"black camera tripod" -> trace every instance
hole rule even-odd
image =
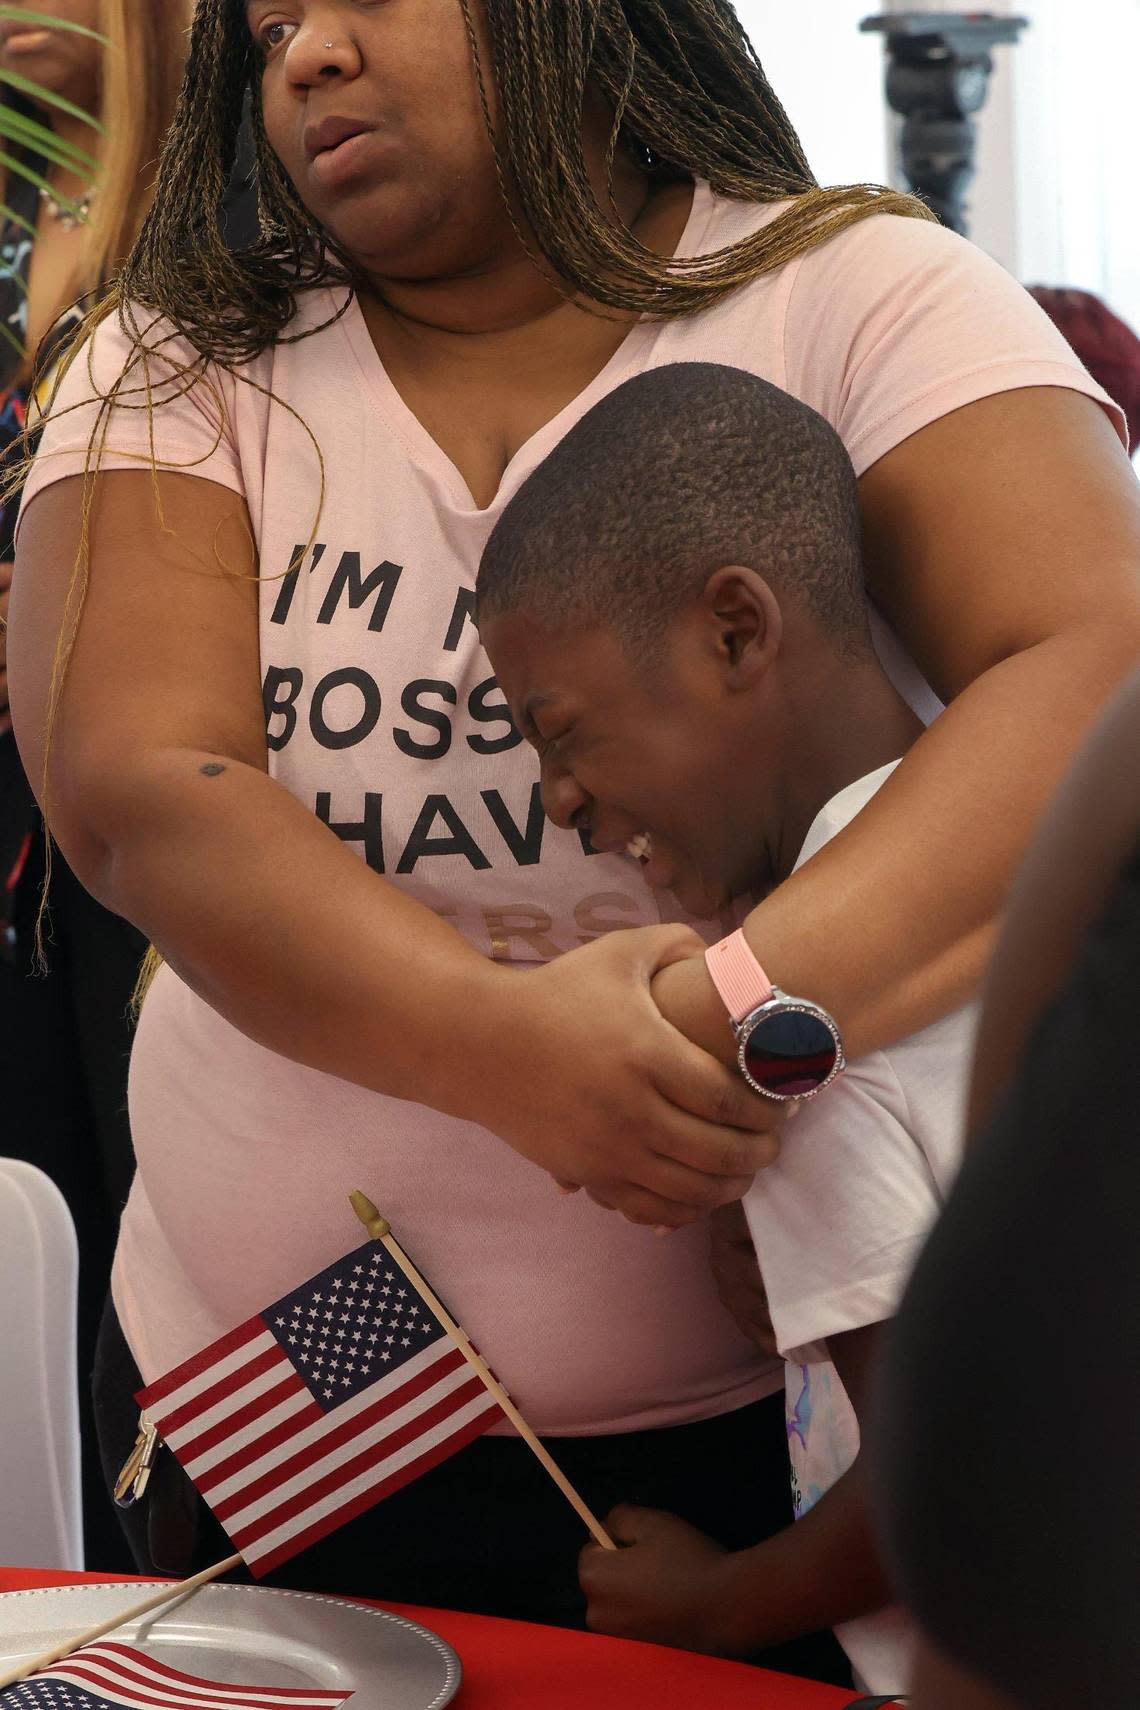
[[[909,12],[866,18],[861,30],[885,34],[888,54],[887,96],[890,107],[904,118],[901,141],[903,170],[912,188],[929,203],[945,225],[963,234],[967,228],[965,194],[976,173],[976,116],[985,106],[993,67],[992,48],[1017,42],[1028,19],[949,11],[945,12]]]

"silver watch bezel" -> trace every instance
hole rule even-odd
[[[773,1102],[798,1104],[816,1097],[828,1089],[847,1066],[842,1037],[832,1016],[823,1008],[810,1000],[790,996],[774,987],[772,997],[754,1010],[739,1023],[733,1023],[738,1048],[737,1057],[738,1067],[747,1084],[760,1096]],[[836,1062],[826,1078],[808,1092],[793,1094],[774,1092],[761,1085],[750,1072],[746,1059],[748,1039],[759,1025],[773,1014],[802,1013],[821,1021],[830,1033],[836,1048]]]

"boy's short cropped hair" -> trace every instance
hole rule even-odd
[[[798,600],[840,647],[852,648],[869,642],[856,476],[843,442],[821,415],[773,385],[742,370],[709,362],[662,365],[623,384],[592,408],[536,469],[504,511],[485,549],[478,584],[478,620],[509,610],[527,609],[556,624],[613,628],[634,654],[652,655],[677,611],[700,593],[712,571],[732,564],[763,574],[778,596]]]

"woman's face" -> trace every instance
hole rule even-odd
[[[306,207],[367,272],[377,278],[418,280],[446,277],[487,265],[511,234],[480,104],[472,54],[461,0],[246,0],[247,23],[263,56],[262,99],[267,136]]]
[[[102,47],[99,42],[71,31],[4,18],[0,23],[0,64],[67,98],[89,112],[97,105]],[[29,11],[98,31],[101,21],[100,0],[28,0]]]

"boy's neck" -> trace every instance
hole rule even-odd
[[[825,670],[801,677],[787,707],[782,766],[768,848],[768,864],[773,878],[780,883],[794,870],[813,822],[833,797],[852,784],[900,758],[918,738],[925,726],[888,679],[876,656],[869,652],[867,659],[849,663],[830,662]]]

